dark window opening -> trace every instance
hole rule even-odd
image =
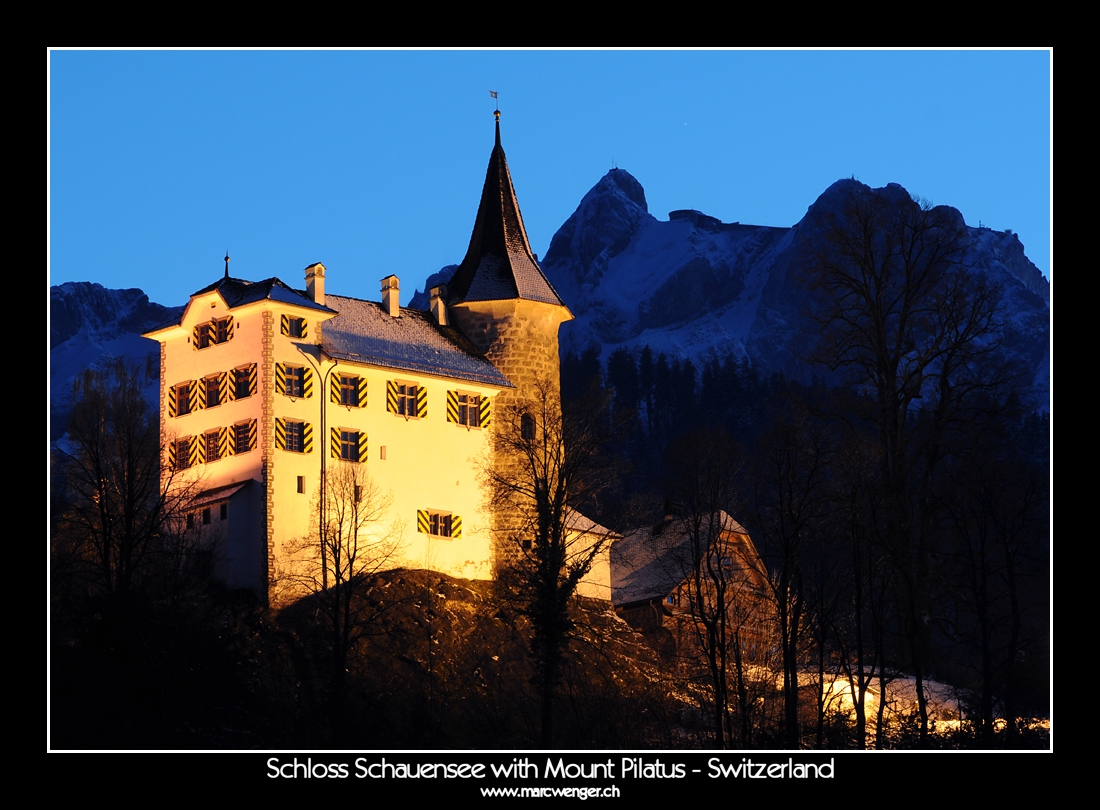
[[[251,389],[249,368],[238,368],[233,371],[234,381],[234,394],[236,399],[243,399],[251,396]]]
[[[340,403],[346,406],[359,407],[359,377],[341,376],[340,381]]]

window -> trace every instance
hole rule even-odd
[[[527,413],[523,413],[521,417],[521,437],[525,440],[530,441],[536,439],[536,423],[534,417]]]
[[[297,476],[297,493],[301,494],[305,492],[304,476]]]
[[[302,397],[304,394],[304,375],[305,369],[301,367],[288,366],[286,370],[286,386],[285,393],[291,397]]]
[[[461,539],[461,517],[450,513],[434,510],[418,510],[417,515],[418,532],[432,536],[456,539]]]
[[[183,383],[176,386],[173,393],[175,405],[175,411],[176,415],[185,415],[191,412],[191,402],[190,397],[191,383]]]
[[[308,338],[308,333],[307,321],[303,318],[290,316],[285,314],[281,316],[281,331],[282,335],[293,338]]]
[[[219,520],[228,520],[228,509],[229,505],[227,501],[220,504],[219,511]]]
[[[193,329],[192,342],[196,349],[204,349],[212,345],[228,342],[233,337],[234,323],[232,315],[218,319],[214,319],[206,323],[197,324]]]
[[[355,407],[359,407],[359,378],[345,375],[341,375],[339,382],[339,401],[342,405]]]
[[[235,399],[243,399],[252,395],[255,369],[255,365],[234,369],[232,373],[234,396]]]
[[[254,426],[254,419],[246,422],[238,423],[233,426],[233,445],[234,453],[237,454],[248,452],[253,449]]]
[[[209,463],[220,459],[219,444],[220,430],[216,430],[204,434],[204,441],[205,461]]]
[[[293,452],[304,452],[304,422],[287,421],[285,429],[285,442],[284,449]]]
[[[330,388],[330,398],[333,403],[348,407],[365,408],[367,404],[367,379],[356,375],[340,374],[335,374],[331,377]]]
[[[340,458],[344,460],[357,462],[360,461],[359,452],[359,431],[340,430]]]
[[[312,453],[312,426],[307,422],[295,421],[275,417],[275,442],[276,448],[301,453]]]
[[[387,411],[408,418],[427,418],[427,393],[425,389],[417,384],[394,381],[387,381]]]
[[[339,427],[333,427],[331,431],[330,438],[331,456],[336,459],[353,462],[366,462],[368,458],[367,434],[362,431]]]
[[[417,416],[417,408],[416,404],[419,389],[418,385],[397,384],[397,414],[405,416]]]
[[[191,437],[178,440],[175,444],[175,466],[177,470],[181,470],[188,469],[191,465]]]
[[[202,509],[202,521],[203,525],[210,525],[211,521],[211,509],[209,507]]]
[[[186,525],[187,529],[193,529],[195,522],[195,515],[192,513],[188,513],[186,516]]]
[[[278,363],[275,366],[275,386],[276,392],[294,398],[308,398],[312,396],[312,373],[307,367]]]
[[[488,427],[489,405],[489,400],[476,394],[470,394],[457,391],[447,391],[447,421],[470,428]]]
[[[220,375],[204,378],[203,385],[205,386],[206,402],[206,408],[215,407],[221,404],[221,396]]]

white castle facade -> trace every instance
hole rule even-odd
[[[433,289],[430,313],[399,306],[399,278],[382,278],[380,300],[367,301],[326,293],[326,268],[318,263],[305,268],[305,289],[295,289],[276,278],[253,282],[229,277],[228,262],[223,278],[193,294],[179,321],[145,334],[161,345],[161,420],[168,441],[167,470],[197,492],[186,520],[213,551],[212,573],[232,587],[247,588],[274,602],[290,597],[297,550],[317,535],[319,487],[338,470],[354,471],[356,481],[371,482],[384,512],[368,529],[394,539],[391,566],[425,568],[468,579],[490,579],[501,558],[505,516],[494,515],[483,473],[494,463],[494,414],[534,396],[538,385],[559,385],[558,326],[572,316],[540,269],[529,246],[500,138],[498,117],[495,142],[468,252],[449,285]],[[605,551],[578,592],[588,597],[610,599],[610,565]],[[574,515],[574,525],[606,535],[607,531]]]

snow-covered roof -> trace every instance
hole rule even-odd
[[[270,300],[325,312],[329,311],[328,307],[316,303],[304,293],[293,289],[277,278],[271,278],[256,282],[228,277],[224,277],[216,282],[192,294],[192,297],[217,290],[231,309],[261,300]]]
[[[209,489],[200,492],[192,498],[189,504],[191,508],[195,508],[205,506],[214,503],[227,500],[250,483],[250,480]]]
[[[666,596],[682,583],[692,569],[691,533],[685,520],[674,518],[652,526],[643,527],[627,533],[611,547],[612,600],[616,607]],[[735,520],[722,510],[713,516],[703,516],[702,527],[713,534],[732,533],[747,535],[747,531]]]
[[[338,314],[323,324],[322,333],[322,350],[332,358],[418,373],[422,373],[508,388],[515,387],[493,364],[480,355],[477,350],[462,334],[452,327],[441,327],[430,314],[419,310],[401,308],[399,317],[391,317],[380,303],[326,294],[327,307]]]
[[[566,529],[583,534],[618,537],[617,533],[595,522],[575,509],[567,508],[564,521]]]

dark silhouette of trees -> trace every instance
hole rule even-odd
[[[285,574],[290,589],[314,595],[322,607],[329,651],[329,717],[334,740],[339,744],[349,739],[347,697],[349,663],[358,655],[361,640],[372,633],[384,613],[394,606],[394,602],[367,598],[359,586],[369,577],[393,566],[400,549],[400,527],[383,522],[391,503],[372,478],[363,464],[339,461],[324,472],[324,486],[319,488],[314,500],[313,535],[302,538],[292,551],[291,568]]]
[[[531,650],[541,699],[541,745],[548,747],[552,744],[555,694],[562,677],[562,666],[575,628],[569,609],[578,587],[600,555],[607,552],[608,536],[584,528],[584,522],[571,519],[578,507],[596,504],[614,477],[600,450],[610,433],[603,401],[585,408],[575,407],[563,414],[557,386],[546,380],[537,385],[533,399],[506,409],[494,419],[494,460],[484,471],[495,510],[509,517],[510,555],[498,575],[506,598],[513,600],[532,626]]]
[[[781,659],[784,706],[784,736],[787,747],[798,748],[800,744],[799,711],[799,673],[804,661],[805,637],[811,605],[806,580],[811,556],[822,553],[821,537],[829,508],[829,495],[826,482],[833,452],[819,427],[804,413],[787,416],[780,413],[769,431],[756,444],[749,480],[748,511],[755,540],[769,571],[768,584],[774,612]]]
[[[735,741],[743,748],[752,744],[758,681],[750,673],[765,645],[765,570],[745,531],[725,510],[737,511],[737,476],[742,466],[742,453],[729,434],[719,429],[704,429],[683,435],[669,454],[669,490],[675,498],[675,512],[663,534],[654,537],[655,542],[667,542],[663,536],[671,534],[682,543],[662,559],[675,568],[670,579],[682,581],[681,592],[686,598],[686,611],[692,630],[694,646],[705,662],[712,709],[714,744],[717,748],[730,747]]]
[[[86,372],[78,381],[68,427],[68,449],[59,451],[60,478],[53,481],[61,501],[61,513],[54,539],[54,564],[65,568],[73,583],[104,603],[109,611],[125,611],[153,573],[165,547],[164,539],[192,494],[192,488],[181,484],[171,467],[162,463],[166,448],[157,416],[143,396],[144,372],[120,361],[105,373]]]
[[[936,614],[937,514],[933,484],[940,469],[950,431],[967,419],[983,392],[1009,379],[1009,371],[997,362],[1001,327],[998,315],[999,290],[984,276],[966,266],[967,231],[956,210],[913,200],[897,185],[874,191],[861,186],[850,191],[839,210],[824,214],[812,255],[807,258],[804,282],[814,294],[811,315],[819,333],[814,359],[863,395],[864,417],[876,436],[883,501],[883,543],[893,571],[894,599],[904,653],[916,679],[922,745],[927,743],[928,717],[923,681],[931,656],[931,618]]]

